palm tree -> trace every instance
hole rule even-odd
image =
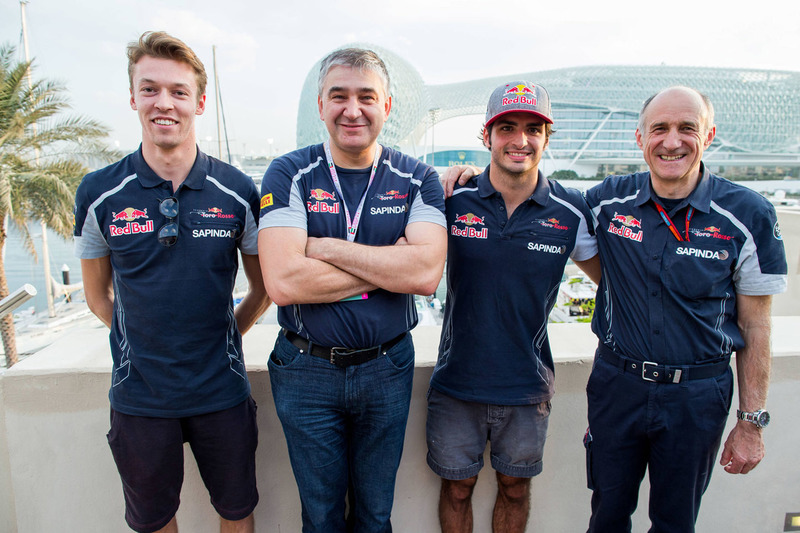
[[[8,45],[0,46],[0,221],[10,221],[19,231],[26,249],[36,258],[33,241],[28,230],[28,221],[39,220],[66,239],[72,232],[74,194],[80,179],[88,170],[85,164],[90,161],[112,161],[117,155],[102,143],[108,132],[106,126],[85,117],[61,117],[62,113],[70,108],[63,85],[52,81],[27,79],[33,62],[15,61],[15,47]],[[12,314],[8,314],[0,320],[0,334],[5,352],[7,367],[17,362],[16,341]],[[0,257],[0,299],[9,294],[4,265]],[[7,238],[5,222],[0,227],[0,249]]]

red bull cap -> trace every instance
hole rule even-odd
[[[534,114],[552,125],[553,121],[549,95],[545,88],[526,81],[514,81],[501,86],[494,90],[489,100],[487,107],[485,126],[489,125],[502,115],[513,112],[526,112]]]

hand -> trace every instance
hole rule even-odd
[[[445,192],[445,198],[448,198],[452,196],[454,187],[456,183],[463,186],[473,177],[481,173],[481,171],[478,167],[470,166],[462,166],[453,166],[448,168],[440,178],[443,187]]]
[[[732,474],[746,474],[756,467],[763,458],[765,453],[761,429],[749,422],[739,421],[730,433],[725,443],[719,464],[724,466],[725,471]]]

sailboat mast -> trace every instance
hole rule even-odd
[[[44,221],[41,221],[42,239],[42,258],[44,269],[45,287],[48,309],[48,313],[51,318],[55,316],[55,312],[52,287],[50,264],[49,249],[47,239],[47,227]],[[27,33],[25,6],[29,0],[20,0],[21,14],[21,25],[26,63],[30,63],[30,56]],[[28,81],[29,89],[32,88],[32,74],[29,64],[26,76]],[[39,167],[39,151],[37,147],[35,151],[36,166]],[[34,122],[32,126],[34,135],[36,135],[38,125]]]

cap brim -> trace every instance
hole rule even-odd
[[[555,122],[552,119],[541,113],[533,111],[521,109],[515,109],[502,112],[496,115],[489,121],[485,125],[487,127],[493,123],[499,118],[505,115],[512,113],[526,113],[534,115],[540,118],[547,123],[552,124]]]

